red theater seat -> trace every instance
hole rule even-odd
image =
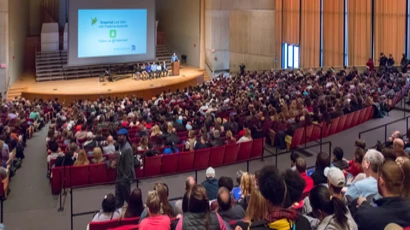
[[[342,117],[341,115],[337,126],[336,133],[342,132],[344,129],[343,129],[345,125],[346,117],[346,115],[343,115]]]
[[[371,105],[369,108],[368,106],[366,112],[365,117],[365,121],[367,121],[371,119],[372,119],[374,113],[374,109]]]
[[[247,141],[249,142],[244,142],[240,143],[240,146],[238,152],[237,161],[241,161],[249,159],[251,154],[252,147],[253,141]]]
[[[138,225],[138,223],[140,219],[140,217],[137,217],[133,218],[123,218],[120,220],[120,224],[121,226],[126,225]]]
[[[343,129],[345,130],[350,128],[353,126],[351,126],[353,118],[354,113],[350,113],[346,115],[346,119],[345,124]]]
[[[264,152],[264,144],[266,140],[266,138],[260,138],[258,139],[254,139],[253,142],[251,151],[250,158],[258,158],[262,156]]]
[[[227,145],[225,150],[224,159],[223,163],[226,164],[230,164],[236,162],[238,155],[238,153],[240,145],[236,143],[236,144]]]
[[[223,163],[225,152],[226,147],[225,145],[223,146],[211,148],[209,163],[209,166],[216,167],[222,165]]]
[[[361,124],[365,122],[366,121],[365,118],[366,120],[365,114],[366,116],[366,108],[360,110],[359,119],[359,123],[357,124]]]
[[[161,174],[165,174],[176,173],[178,170],[178,165],[179,153],[173,153],[175,154],[170,154],[164,155],[162,156],[161,173]]]
[[[147,177],[159,175],[161,172],[161,157],[163,156],[159,155],[161,156],[145,157],[144,164],[144,177]]]
[[[112,182],[116,181],[117,173],[117,169],[114,168],[114,169],[111,168],[107,170],[107,180],[108,182]]]
[[[195,151],[194,164],[194,170],[198,170],[205,169],[209,166],[210,150],[210,148],[206,148],[208,149],[200,149]]]
[[[328,133],[328,136],[335,134],[338,126],[339,118],[340,117],[336,117],[338,118],[332,119],[332,123],[330,125]]]
[[[357,125],[358,125],[359,120],[360,110],[356,111],[353,113],[353,118],[351,123],[351,127],[353,127]]]
[[[193,170],[194,158],[194,152],[192,151],[188,152],[183,152],[178,154],[179,157],[178,162],[178,172],[184,172],[191,171]]]
[[[72,166],[70,172],[71,170],[71,186],[76,186],[85,185],[89,184],[89,165],[84,165],[86,166]]]
[[[107,167],[106,163],[101,163],[99,164],[94,164],[90,165],[89,172],[89,176],[90,184],[94,184],[105,183],[107,182]]]
[[[311,141],[312,141],[311,138],[314,127],[313,123],[312,125],[307,126],[305,130],[305,134],[302,139],[302,143],[307,143]]]
[[[110,228],[115,228],[120,226],[120,221],[118,220],[110,220],[108,221],[94,222],[90,222],[89,225],[89,230],[106,230]]]

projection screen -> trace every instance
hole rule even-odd
[[[155,27],[155,0],[69,0],[68,46],[68,66],[75,66],[133,62],[155,60]]]

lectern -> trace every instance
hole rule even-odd
[[[172,76],[179,76],[180,72],[180,62],[178,61],[176,61],[172,63]]]

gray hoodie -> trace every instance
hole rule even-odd
[[[324,218],[320,223],[316,229],[317,230],[358,230],[357,224],[356,224],[351,215],[349,211],[346,215],[348,219],[348,225],[347,227],[343,227],[337,223],[335,217],[334,219],[334,215],[330,215]]]

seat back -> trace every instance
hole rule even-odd
[[[178,165],[179,153],[175,153],[173,154],[168,154],[162,155],[161,174],[165,174],[176,173],[178,169]]]
[[[118,220],[109,220],[109,221],[91,222],[89,224],[89,230],[106,230],[111,228],[115,228],[120,226],[120,221]]]
[[[92,184],[106,183],[107,181],[107,167],[106,163],[102,163],[98,164],[94,164],[90,165],[89,170],[89,183]]]
[[[241,161],[248,160],[250,158],[252,147],[253,141],[247,141],[249,142],[244,142],[240,143],[240,145],[238,153],[237,161]]]
[[[338,117],[333,119],[332,120],[332,124],[331,122],[329,130],[328,132],[328,136],[335,134],[338,126],[338,124],[340,117]]]
[[[117,173],[117,169],[109,168],[111,169],[107,169],[107,180],[108,182],[112,182],[116,181]]]
[[[205,148],[207,149],[203,149],[195,150],[194,165],[194,170],[198,170],[205,169],[209,166],[210,150],[210,148]]]
[[[292,137],[292,141],[290,146],[291,150],[292,148],[296,148],[298,145],[302,144],[302,142],[304,138],[304,131],[305,131],[304,127],[300,128],[297,128],[294,133]]]
[[[225,152],[226,146],[224,145],[222,146],[211,148],[209,162],[209,166],[216,167],[222,165],[223,163]]]
[[[305,131],[305,133],[302,140],[302,143],[307,143],[311,141],[312,141],[311,138],[314,127],[313,123],[312,125],[306,126]]]
[[[353,113],[353,118],[351,123],[351,127],[353,127],[357,125],[358,125],[360,113],[360,110],[356,111]]]
[[[346,119],[343,130],[345,130],[350,128],[353,126],[351,126],[353,118],[354,113],[350,113],[346,115]]]
[[[259,158],[263,155],[264,151],[264,144],[266,140],[265,136],[264,138],[262,138],[254,139],[253,142],[251,151],[250,158]]]
[[[331,126],[326,123],[327,122],[322,122],[321,124],[322,128],[322,136],[321,136],[322,138],[326,138],[328,135],[330,127]],[[320,138],[320,136],[318,137]]]
[[[120,224],[121,226],[128,225],[138,225],[138,223],[140,219],[140,217],[137,217],[133,218],[123,218],[120,220]]]
[[[227,145],[225,151],[223,164],[230,164],[236,162],[239,150],[240,145],[238,143],[234,143],[236,144]]]
[[[346,115],[344,115],[340,117],[339,121],[337,126],[336,133],[342,132],[345,124],[346,119]]]
[[[184,172],[191,171],[193,170],[194,160],[194,154],[196,154],[192,151],[188,151],[190,152],[183,152],[178,154],[179,159],[178,160],[178,172]]]
[[[71,175],[71,186],[76,186],[85,185],[89,184],[89,170],[90,166],[89,165],[85,165],[83,166],[72,166],[70,171]]]
[[[361,123],[365,122],[366,116],[365,118],[366,112],[366,108],[362,109],[360,111],[359,118],[359,122],[358,120],[359,124],[363,124]]]
[[[322,124],[320,125],[313,125],[311,134],[312,135],[308,136],[308,140],[311,141],[315,141],[319,139],[320,139],[321,132],[322,128]]]
[[[147,177],[159,175],[161,172],[161,155],[157,156],[147,157],[144,158],[144,177]]]
[[[52,194],[56,195],[60,193],[62,184],[61,185],[62,181],[63,173],[63,168],[61,167],[55,167],[51,169],[51,184]]]
[[[367,121],[371,119],[373,117],[374,109],[372,106],[371,106],[367,107],[367,108],[365,116],[365,121]]]

